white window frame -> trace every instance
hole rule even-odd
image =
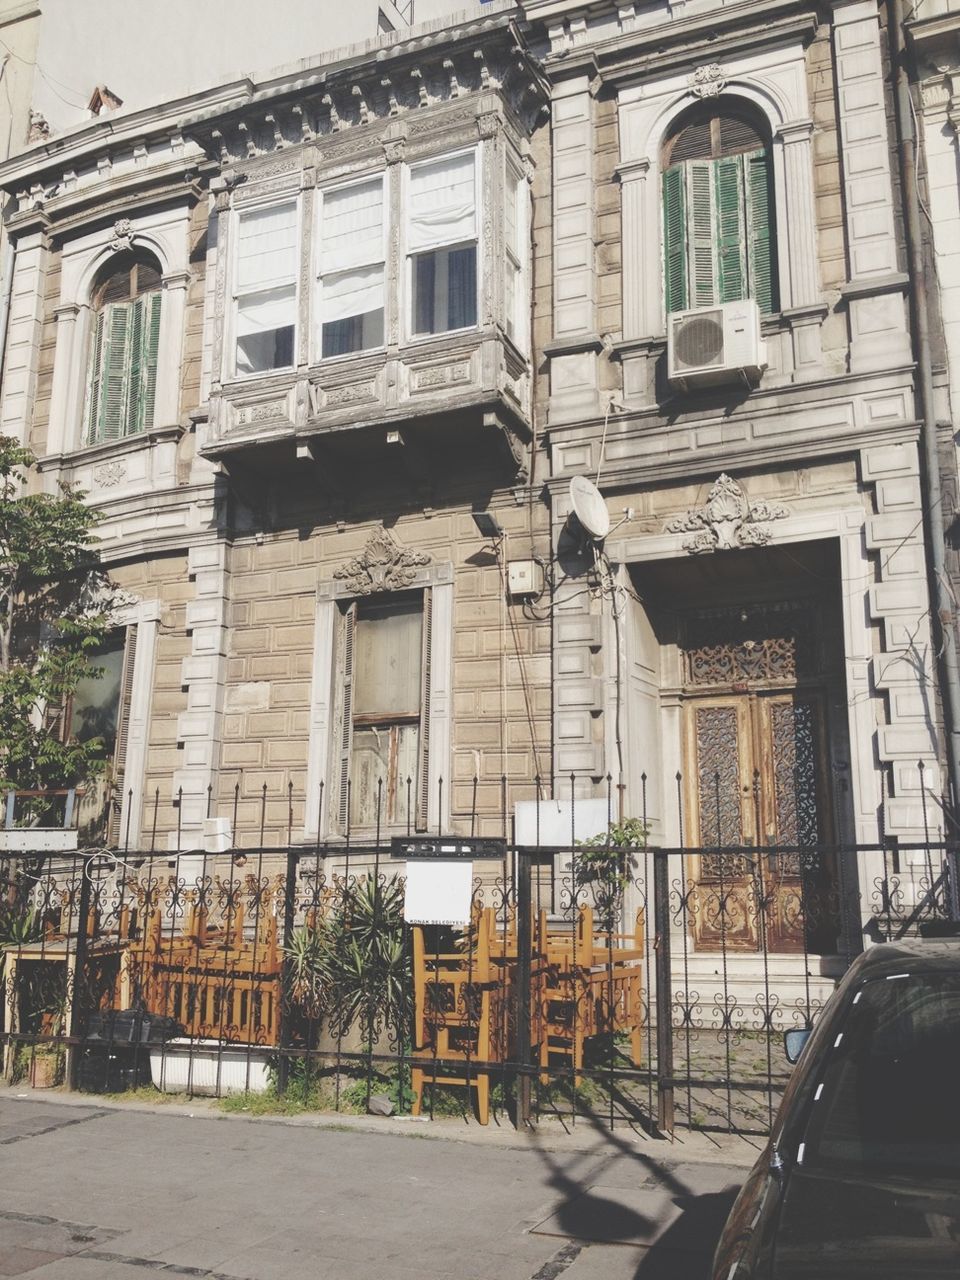
[[[314,233],[314,263],[315,319],[312,325],[312,338],[313,358],[318,361],[351,359],[371,352],[382,351],[386,345],[388,315],[390,306],[388,265],[390,212],[388,174],[386,170],[380,170],[337,184],[319,188]],[[325,199],[334,194],[373,183],[379,181],[381,192],[381,258],[364,263],[354,263],[353,267],[383,265],[383,341],[377,345],[338,355],[324,355],[323,348],[324,309],[323,304],[323,216]],[[327,274],[339,274],[335,271]]]
[[[296,369],[299,320],[300,281],[299,263],[303,232],[303,216],[302,201],[297,194],[283,199],[257,203],[233,209],[231,221],[231,238],[229,272],[231,301],[228,331],[229,341],[225,344],[223,359],[225,367],[224,376],[226,380],[261,378]],[[245,217],[278,209],[291,205],[295,211],[295,243],[297,247],[293,277],[293,351],[291,363],[271,369],[258,371],[242,371],[237,366],[238,319],[240,298],[254,295],[290,285],[290,279],[260,285],[256,290],[241,294],[239,288],[239,252],[241,220]]]
[[[505,189],[504,210],[511,197],[510,184],[515,183],[513,193],[516,245],[511,245],[508,240],[506,214],[504,216],[504,249],[505,263],[503,283],[503,311],[504,331],[521,353],[528,354],[530,345],[528,284],[530,255],[529,210],[528,187],[522,168],[508,155],[505,161]],[[511,271],[514,285],[513,308],[510,316],[508,282]]]
[[[452,334],[468,332],[480,328],[481,296],[483,273],[481,225],[482,217],[482,151],[479,144],[427,157],[404,165],[401,208],[402,224],[401,238],[405,265],[403,274],[404,284],[404,297],[399,300],[403,314],[403,331],[406,341],[413,343],[429,342]],[[411,253],[408,245],[408,221],[411,197],[412,173],[417,169],[470,154],[473,158],[474,176],[474,206],[475,234],[471,240],[438,240],[428,248],[419,248]],[[476,248],[476,320],[474,324],[454,329],[445,329],[431,333],[415,333],[414,328],[414,276],[413,259],[425,253],[472,245]]]

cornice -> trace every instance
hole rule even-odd
[[[589,75],[596,64],[604,84],[626,84],[649,78],[652,68],[658,73],[689,65],[702,45],[710,60],[742,53],[745,49],[813,39],[818,23],[815,5],[798,6],[795,0],[746,0],[729,8],[701,10],[689,15],[665,16],[663,21],[631,29],[592,42],[587,39],[545,56],[543,66],[550,81],[577,73]],[[601,5],[571,5],[563,16],[573,16],[604,9],[615,15],[618,7],[612,2]],[[538,23],[546,8],[527,4],[525,8],[530,25]],[[559,18],[562,6],[550,5]]]

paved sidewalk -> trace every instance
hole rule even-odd
[[[757,1148],[726,1138],[726,1149],[703,1136],[672,1144],[597,1131],[579,1120],[572,1134],[555,1125],[527,1137],[504,1128],[339,1117],[245,1120],[198,1106],[107,1105],[70,1095],[21,1095],[0,1093],[0,1276],[28,1275],[33,1280],[137,1280],[145,1268],[161,1274],[241,1280],[424,1280],[656,1280],[702,1280],[722,1222]]]

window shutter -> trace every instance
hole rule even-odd
[[[743,179],[742,158],[738,156],[720,158],[713,163],[716,191],[717,256],[718,262],[719,302],[740,301],[745,295],[743,200]]]
[[[138,401],[136,421],[136,431],[147,431],[153,426],[156,385],[161,303],[162,294],[157,292],[143,297],[144,317],[140,363],[140,389]]]
[[[95,443],[98,437],[99,421],[105,322],[105,313],[101,310],[95,314],[90,366],[88,378],[86,409],[86,428],[85,435],[88,443]]]
[[[774,224],[771,207],[771,191],[769,162],[766,152],[761,151],[743,157],[747,182],[747,215],[749,231],[747,236],[750,294],[757,302],[761,313],[769,315],[775,308],[773,257],[774,245],[772,231]]]
[[[341,828],[346,830],[349,819],[349,795],[350,761],[352,737],[352,697],[356,616],[356,604],[351,604],[343,617],[341,632],[340,660],[337,666],[337,676],[341,683],[341,708],[338,799],[338,818]]]
[[[126,630],[120,700],[118,711],[116,744],[113,764],[114,784],[110,804],[107,828],[107,843],[111,846],[119,845],[121,834],[119,828],[123,809],[125,786],[125,762],[129,731],[134,671],[137,643],[137,625],[130,625]]]
[[[712,306],[717,303],[713,193],[713,162],[689,162],[686,167],[688,212],[687,219],[691,283],[689,305],[696,308]]]
[[[662,180],[664,219],[665,300],[667,314],[685,309],[687,303],[686,276],[686,259],[687,253],[683,169],[679,166],[665,170]]]
[[[138,420],[141,407],[142,391],[144,316],[144,298],[138,297],[130,305],[130,330],[128,346],[130,363],[127,381],[123,436],[140,430]]]
[[[430,782],[429,767],[430,687],[430,659],[432,644],[432,592],[429,588],[424,591],[423,608],[421,679],[421,708],[419,754],[419,793],[417,801],[416,830],[426,832],[428,823]]]
[[[131,313],[136,304],[112,304],[104,310],[104,352],[102,367],[97,437],[101,441],[119,439],[124,433],[126,410],[126,391],[129,368],[128,356]]]

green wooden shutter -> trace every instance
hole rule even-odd
[[[144,309],[144,300],[141,296],[130,303],[130,329],[128,345],[129,359],[129,367],[126,390],[126,401],[124,417],[123,436],[140,430],[138,419],[142,401],[143,341],[145,324]]]
[[[742,156],[719,158],[713,162],[716,192],[718,281],[720,302],[738,301],[746,295],[746,285],[743,204],[743,175]]]
[[[747,239],[749,282],[749,295],[757,301],[761,313],[769,314],[775,310],[777,303],[773,265],[774,247],[773,229],[774,221],[771,206],[771,189],[769,160],[765,150],[743,156],[746,177],[747,199],[746,203],[748,231]]]
[[[662,183],[664,226],[665,300],[667,314],[686,309],[687,304],[686,271],[687,244],[683,173],[682,166],[676,166],[663,172]]]
[[[138,299],[135,305],[140,308],[138,328],[133,339],[128,415],[128,433],[150,430],[153,424],[157,371],[157,361],[161,300],[161,295],[158,291]]]
[[[131,311],[135,304],[117,303],[104,308],[105,348],[102,364],[99,410],[97,428],[97,439],[101,441],[119,439],[124,433],[127,404],[127,384],[129,372],[129,346]]]
[[[695,308],[713,306],[717,303],[715,237],[713,202],[713,162],[695,162],[686,163],[687,224],[689,239],[690,277],[691,281],[689,305]]]
[[[98,437],[102,374],[105,321],[104,311],[95,314],[85,411],[85,438],[88,443],[95,443]]]

